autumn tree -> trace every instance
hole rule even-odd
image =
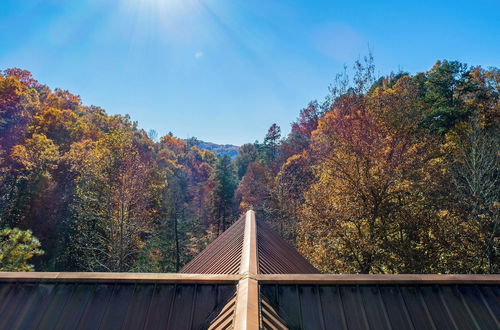
[[[403,135],[386,128],[377,121],[354,96],[352,102],[347,108],[336,109],[323,117],[315,134],[313,151],[320,160],[314,167],[317,180],[307,192],[299,241],[302,251],[308,255],[320,269],[336,272],[390,272],[400,261],[392,265],[386,264],[392,255],[387,249],[393,239],[409,239],[413,233],[405,232],[406,226],[402,218],[398,222],[398,208],[403,206],[402,202],[411,191],[413,178],[417,177],[426,160],[422,155],[426,146],[411,141]],[[405,247],[410,251],[413,243],[409,242]],[[326,255],[335,255],[336,259],[325,258]]]
[[[2,195],[2,210],[0,217],[4,224],[11,226],[16,226],[31,227],[31,225],[37,225],[32,222],[33,211],[32,207],[37,204],[36,201],[43,200],[45,194],[48,194],[51,189],[53,184],[51,179],[52,173],[56,166],[59,153],[57,146],[43,134],[34,134],[22,144],[16,145],[12,148],[10,156],[12,166],[3,187],[8,190]]]
[[[142,237],[149,234],[155,214],[154,208],[156,197],[156,192],[161,183],[155,181],[154,168],[151,163],[143,159],[138,151],[130,134],[123,132],[112,132],[103,139],[96,142],[87,142],[81,145],[75,145],[68,159],[75,162],[74,169],[78,171],[77,186],[72,208],[73,219],[71,224],[73,231],[72,251],[79,262],[81,268],[93,271],[101,270],[108,271],[127,271],[131,267],[138,252],[142,245]]]
[[[37,90],[33,89],[31,84],[27,84],[32,79],[30,74],[22,73],[24,79],[20,80],[16,73],[14,75],[12,70],[6,70],[6,75],[0,75],[0,149],[1,155],[9,154],[12,146],[19,144],[26,135],[27,129],[34,115],[40,106]]]
[[[296,236],[297,224],[300,218],[300,214],[301,208],[304,202],[304,194],[314,181],[314,174],[312,170],[312,163],[311,158],[307,151],[303,151],[302,153],[293,155],[287,159],[282,166],[275,179],[274,189],[272,193],[275,197],[276,204],[279,211],[275,211],[273,215],[275,218],[276,226],[283,237],[293,244],[296,242]]]
[[[152,235],[147,241],[138,263],[134,266],[134,270],[147,271],[176,272],[187,262],[197,254],[212,238],[210,204],[213,170],[218,158],[210,151],[203,151],[196,147],[194,143],[188,143],[169,134],[160,139],[156,152],[156,161],[159,167],[165,174],[166,184],[161,190],[161,206],[159,210],[159,218]]]
[[[494,71],[490,73],[477,68],[467,69],[462,64],[445,62],[436,64],[429,74],[412,77],[405,73],[380,79],[375,86],[360,94],[361,88],[353,88],[334,100],[332,109],[321,118],[318,130],[313,134],[312,157],[315,179],[306,193],[299,235],[299,248],[321,269],[332,272],[480,272],[493,272],[496,263],[498,244],[497,218],[495,209],[498,198],[497,183],[498,162],[496,153],[498,130],[495,121],[498,104]],[[332,260],[330,254],[339,257]]]
[[[250,209],[252,209],[263,217],[267,214],[267,204],[269,200],[269,180],[270,180],[268,172],[264,165],[258,162],[254,162],[249,164],[247,171],[240,183],[236,192],[236,200],[238,200],[240,212],[244,212]]]

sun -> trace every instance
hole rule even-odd
[[[133,32],[129,36],[131,43],[141,43],[146,40],[155,40],[166,43],[174,42],[189,42],[193,36],[207,31],[207,24],[210,24],[207,18],[207,5],[206,0],[120,0],[122,7],[120,14],[121,18],[130,22],[130,26]],[[202,56],[194,56],[198,59]]]
[[[123,0],[127,2],[128,6],[134,7],[138,10],[149,11],[153,11],[158,14],[162,14],[175,13],[177,14],[188,11],[191,8],[199,1],[197,0]]]

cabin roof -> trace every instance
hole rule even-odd
[[[256,219],[254,211],[249,211],[177,274],[111,273],[0,273],[0,329],[56,328],[109,329],[318,329],[433,329],[447,328],[466,329],[500,329],[500,275],[342,275],[320,274],[272,229],[267,224]]]

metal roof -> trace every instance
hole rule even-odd
[[[76,282],[70,281],[2,281],[0,285],[0,329],[167,329],[206,329],[214,322],[235,293],[237,283],[186,283],[103,281]],[[213,329],[222,329],[216,325]]]
[[[264,223],[257,220],[253,211],[249,211],[178,274],[90,273],[0,273],[0,329],[231,329],[500,329],[500,275],[344,275],[320,274],[275,232]]]
[[[320,273],[272,228],[263,221],[256,218],[253,211],[249,211],[246,215],[244,215],[197,256],[179,272],[184,273],[221,274],[237,274],[241,272],[243,242],[245,238],[251,239],[257,241],[251,252],[255,254],[256,258],[256,271],[253,273],[262,274],[315,274]],[[254,224],[254,230],[249,231],[245,231],[245,224],[250,222]]]
[[[257,245],[258,249],[257,253],[258,259],[258,274],[318,274],[319,272],[301,255],[291,246],[275,231],[267,224],[263,221],[257,221]]]
[[[242,250],[245,225],[245,217],[242,217],[204,249],[201,253],[185,266],[181,269],[180,273],[216,274],[238,274],[239,272]]]
[[[500,292],[498,286],[490,285],[456,284],[452,285],[432,284],[394,284],[390,285],[368,284],[361,285],[351,284],[336,285],[332,284],[265,284],[260,287],[261,299],[267,302],[288,329],[500,329],[499,317],[500,313]]]

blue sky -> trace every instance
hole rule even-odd
[[[263,138],[269,126],[275,121],[285,133],[301,109],[312,99],[323,99],[336,73],[340,72],[344,64],[350,65],[370,47],[374,54],[378,73],[384,74],[401,69],[414,73],[428,70],[437,59],[459,60],[473,65],[500,66],[500,0],[410,1],[200,0],[1,0],[0,5],[0,69],[15,67],[30,70],[39,81],[53,88],[59,87],[80,95],[86,105],[99,105],[112,114],[128,114],[145,130],[154,129],[161,135],[170,131],[182,138],[193,136],[211,142],[241,144]]]

